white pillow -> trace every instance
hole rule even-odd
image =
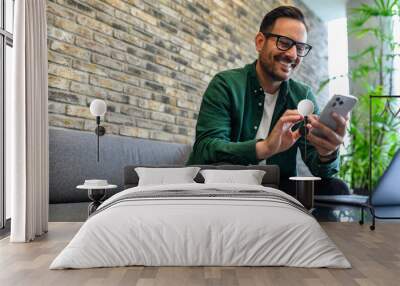
[[[205,180],[205,184],[210,183],[231,183],[242,184],[257,185],[261,185],[263,177],[266,172],[261,170],[223,170],[208,169],[200,171]]]
[[[174,184],[195,183],[194,179],[201,168],[197,167],[193,167],[173,168],[154,168],[138,167],[134,169],[138,175],[139,179],[138,186],[159,185],[170,184]]]

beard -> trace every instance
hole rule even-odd
[[[264,61],[260,55],[259,59],[260,65],[261,67],[263,72],[270,78],[275,81],[284,81],[288,79],[298,64],[293,61],[285,56],[283,55],[277,55],[273,57],[272,62],[271,64],[268,64],[265,60]],[[274,69],[277,69],[276,65],[281,63],[279,62],[284,62],[285,64],[289,64],[290,68],[290,71],[285,75],[280,74]]]

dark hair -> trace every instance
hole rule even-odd
[[[278,18],[284,18],[282,17],[291,18],[297,20],[301,22],[305,25],[306,29],[307,30],[308,30],[308,26],[305,22],[304,15],[301,11],[301,10],[293,6],[281,6],[272,10],[265,15],[260,26],[260,32],[264,32],[271,31],[268,29],[271,29]]]

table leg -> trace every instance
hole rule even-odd
[[[98,207],[101,204],[105,197],[106,193],[104,189],[89,189],[88,192],[88,196],[92,201],[93,202],[89,204],[88,209],[88,216],[90,216]]]
[[[98,207],[101,203],[99,202],[91,202],[88,206],[88,216],[89,216],[94,212],[96,211]]]
[[[312,181],[296,181],[296,197],[304,206],[307,210],[311,210],[313,208],[314,202],[314,182]]]

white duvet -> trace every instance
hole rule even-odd
[[[205,191],[211,188],[221,191],[244,190],[260,190],[281,196],[298,203],[295,199],[276,189],[251,185],[225,184],[193,184],[138,187],[128,189],[111,197],[100,206],[103,210],[88,219],[72,240],[51,264],[49,269],[105,267],[136,265],[157,266],[278,266],[351,268],[350,264],[313,217],[288,204],[254,198],[237,198],[233,197],[219,198],[210,197],[158,198],[123,201],[113,204],[117,199],[134,192],[180,190],[192,190]]]

